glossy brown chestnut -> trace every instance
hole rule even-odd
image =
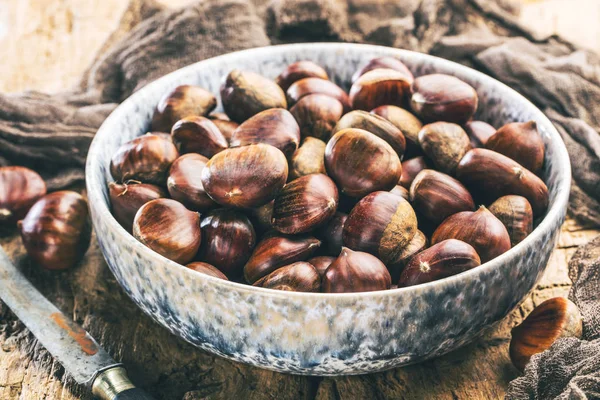
[[[111,175],[116,181],[123,182],[130,180],[136,180],[145,183],[151,183],[163,186],[166,181],[168,172],[171,164],[180,156],[174,144],[170,141],[161,137],[153,135],[145,135],[134,139],[120,146],[116,153],[113,155],[110,166]]]
[[[154,136],[158,136],[169,141],[172,141],[172,137],[170,132],[160,132],[157,131],[153,132],[148,132],[144,135]]]
[[[395,262],[387,266],[393,282],[398,282],[401,273],[414,256],[427,248],[428,242],[427,238],[422,231],[418,230],[412,240],[405,246]]]
[[[295,234],[308,232],[323,224],[335,214],[339,200],[338,191],[336,185],[326,174],[311,174],[299,178],[287,184],[275,198],[272,217],[272,226],[281,233],[290,234]]]
[[[186,267],[195,271],[221,279],[228,280],[227,276],[220,271],[214,266],[204,262],[194,262],[186,265]]]
[[[270,201],[270,202],[262,206],[255,208],[250,209],[248,214],[254,227],[257,232],[258,236],[262,236],[262,234],[273,229],[271,224],[274,201]]]
[[[456,177],[470,189],[472,193],[476,192],[482,197],[491,202],[502,196],[510,194],[524,196],[530,203],[535,216],[540,216],[546,211],[548,204],[548,189],[544,182],[530,171],[511,159],[494,151],[485,149],[473,149],[466,153],[457,167]]]
[[[206,116],[214,109],[217,103],[214,95],[201,87],[189,85],[182,85],[165,94],[160,100],[153,115],[151,127],[152,131],[167,132],[171,132],[171,128],[177,121],[189,116]]]
[[[231,121],[229,117],[226,113],[222,112],[213,112],[208,115],[208,116],[211,120],[215,121],[216,120],[227,121]]]
[[[464,124],[464,130],[468,135],[470,139],[471,145],[474,148],[478,148],[485,147],[488,140],[496,131],[494,127],[487,123],[482,121],[469,121]]]
[[[229,147],[226,139],[214,122],[206,117],[196,116],[189,116],[178,121],[174,124],[171,133],[173,142],[179,150],[180,154],[193,153],[197,153],[209,158]]]
[[[244,267],[244,274],[246,281],[252,284],[261,278],[281,267],[299,261],[304,261],[310,258],[317,251],[321,244],[319,240],[310,236],[289,236],[273,232],[265,236],[256,246],[250,258]]]
[[[426,169],[431,168],[430,163],[427,158],[421,156],[406,160],[402,162],[402,174],[399,183],[403,188],[409,189],[412,183],[415,178],[422,170]]]
[[[287,66],[285,70],[274,80],[281,87],[284,92],[295,82],[305,78],[313,77],[328,80],[329,78],[327,72],[319,65],[311,61],[298,61]]]
[[[341,253],[336,259],[327,269],[322,279],[322,291],[326,293],[339,293],[362,292],[385,290],[390,289],[391,285],[391,277],[386,267],[381,261],[371,254],[359,251],[354,251],[343,246]]]
[[[307,95],[301,98],[290,110],[299,125],[302,138],[311,136],[320,139],[324,141],[328,141],[337,122],[344,113],[344,108],[341,102],[335,98],[325,94],[316,93]]]
[[[183,265],[187,264],[195,257],[201,242],[200,217],[198,213],[190,211],[177,201],[170,199],[156,199],[145,204],[138,211],[133,222],[133,236],[144,245],[159,254],[173,261]]]
[[[220,119],[214,119],[212,120],[214,124],[218,128],[225,139],[229,142],[235,129],[239,126],[239,124],[233,121],[224,120]]]
[[[583,318],[577,306],[566,298],[557,297],[546,300],[535,308],[520,325],[512,329],[509,350],[511,361],[516,368],[523,371],[533,355],[540,353],[550,348],[557,339],[569,337],[581,338],[583,331]]]
[[[320,292],[321,284],[321,277],[315,267],[311,263],[301,261],[285,266],[281,267],[260,279],[252,285],[255,286],[277,290],[303,292]]]
[[[419,144],[423,151],[439,170],[453,176],[457,166],[462,158],[471,147],[469,139],[465,131],[457,124],[445,122],[436,122],[424,126],[419,133]]]
[[[286,92],[287,100],[289,107],[293,106],[302,98],[311,94],[323,94],[335,98],[342,104],[344,112],[347,112],[351,110],[351,105],[348,96],[344,90],[334,83],[328,80],[317,78],[304,78],[292,84]]]
[[[288,164],[284,154],[278,148],[265,144],[256,144],[242,147],[228,149],[214,156],[203,169],[201,178],[204,188],[209,196],[218,203],[222,205],[243,208],[252,208],[261,206],[271,201],[284,186],[288,176]]]
[[[293,154],[290,161],[290,165],[289,178],[292,180],[307,175],[317,173],[325,173],[324,157],[326,145],[323,141],[313,137],[306,137],[299,148]]]
[[[374,58],[356,72],[352,77],[352,83],[356,82],[360,77],[366,73],[375,69],[390,69],[398,71],[404,74],[409,82],[412,84],[413,76],[411,72],[402,61],[394,57],[389,56],[380,57]]]
[[[397,185],[391,190],[390,189],[390,193],[397,195],[408,201],[410,197],[409,191],[405,188],[403,186]]]
[[[261,112],[251,117],[241,124],[233,133],[230,142],[231,147],[237,147],[260,143],[272,145],[280,150],[289,158],[298,147],[300,140],[300,129],[291,113],[285,109],[279,108],[273,108]]]
[[[201,221],[202,241],[196,258],[215,266],[230,279],[235,280],[242,276],[244,266],[248,260],[256,244],[256,234],[249,219],[239,211],[231,209],[217,209],[207,213]]]
[[[349,96],[353,109],[368,111],[382,105],[387,105],[404,106],[407,102],[412,81],[405,73],[390,69],[374,69],[362,75],[353,83],[349,92]]]
[[[33,204],[46,194],[46,186],[44,181],[37,172],[27,168],[18,166],[10,166],[6,167],[0,167],[0,224],[4,225],[13,224],[17,221],[25,216]]]
[[[422,76],[415,79],[412,86],[411,108],[416,115],[426,122],[441,121],[451,122],[459,124],[465,123],[472,117],[476,110],[478,105],[478,97],[474,88],[468,84],[453,76],[441,74],[431,74]]]
[[[343,234],[343,240],[344,246],[373,254],[386,264],[392,264],[398,261],[403,249],[410,243],[417,231],[417,221],[415,213],[408,201],[398,196],[388,192],[379,191],[369,194],[359,201],[350,213],[344,225]]]
[[[184,205],[189,209],[193,211],[205,211],[214,207],[218,204],[210,198],[204,189],[201,179],[201,172],[205,167],[209,160],[205,157],[199,154],[190,153],[182,156],[175,160],[171,166],[167,182],[167,186],[170,196]]]
[[[253,72],[245,71],[234,69],[228,74],[223,83],[220,90],[222,104],[227,115],[234,121],[240,123],[260,112],[272,108],[287,108],[287,104],[284,92],[274,81]]]
[[[324,225],[316,230],[315,234],[322,242],[322,247],[326,254],[337,257],[340,254],[343,243],[343,228],[348,216],[347,214],[340,212],[336,212],[332,218],[327,221]]]
[[[410,202],[416,210],[435,225],[439,224],[448,217],[459,212],[466,211],[473,211],[475,208],[475,204],[468,190],[457,180],[444,173],[429,169],[425,169],[419,173],[413,182],[410,188]]]
[[[529,202],[525,197],[514,195],[509,195],[498,198],[489,208],[490,212],[496,216],[506,227],[510,237],[512,247],[520,242],[532,232],[533,228],[533,212]]]
[[[371,110],[371,113],[381,116],[396,126],[404,135],[406,142],[406,148],[404,158],[406,160],[423,154],[418,141],[418,134],[423,126],[422,122],[410,112],[402,108],[391,105],[383,105]]]
[[[406,147],[406,141],[403,134],[397,127],[387,120],[377,115],[360,110],[355,110],[344,115],[338,122],[333,130],[334,134],[344,129],[353,128],[361,129],[369,132],[379,137],[387,142],[396,152],[401,159],[403,155]]]
[[[167,197],[168,193],[161,187],[150,184],[144,184],[137,181],[128,181],[122,184],[115,182],[109,182],[109,194],[112,213],[115,218],[128,232],[132,232],[133,221],[137,212],[143,205],[152,200]]]
[[[448,239],[455,239],[460,240],[469,244],[475,249],[482,262],[486,262],[502,254],[511,248],[510,238],[506,229],[502,222],[498,219],[485,207],[481,206],[476,212],[466,211],[455,214],[445,219],[432,235],[431,243],[433,245]]]
[[[508,157],[514,160],[532,172],[537,174],[541,171],[544,161],[544,144],[535,121],[531,121],[523,123],[510,123],[503,126],[494,134],[490,137],[486,143],[486,148],[495,151]]]
[[[89,247],[91,235],[91,224],[89,220],[87,202],[80,194],[70,191],[59,191],[47,195],[38,200],[31,208],[24,219],[18,222],[18,225],[23,243],[29,257],[42,267],[49,270],[61,270],[71,268],[81,260]]]
[[[481,265],[480,257],[472,246],[462,241],[453,239],[449,239],[440,242],[419,253],[414,256],[401,273],[398,283],[398,287],[404,287],[416,285],[441,279],[463,272]]]
[[[401,164],[399,156],[387,142],[369,132],[359,129],[350,128],[339,131],[331,138],[326,147],[325,154],[325,166],[328,174],[336,182],[343,193],[353,197],[359,198],[377,190],[391,190],[397,183],[401,175]]]
[[[318,272],[321,277],[323,276],[327,268],[335,261],[336,257],[326,256],[318,256],[310,259],[307,261],[312,265],[313,265]]]

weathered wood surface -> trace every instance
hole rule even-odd
[[[322,379],[284,375],[230,362],[200,351],[171,335],[137,309],[114,280],[94,242],[81,266],[69,272],[43,272],[29,262],[14,232],[4,232],[0,242],[37,287],[62,310],[85,327],[112,354],[127,365],[133,380],[161,399],[221,399],[240,398],[263,399],[273,398],[326,399],[384,398],[405,399],[435,398],[446,399],[486,399],[502,397],[509,381],[518,375],[508,359],[509,330],[538,304],[548,298],[567,294],[570,283],[567,274],[567,263],[577,246],[588,241],[600,232],[582,229],[570,220],[563,227],[558,246],[552,256],[547,272],[533,293],[518,309],[474,343],[443,357],[417,365],[365,376]],[[0,1],[0,90],[13,91],[28,89],[54,91],[73,85],[107,38],[118,26],[127,6],[120,0],[47,0],[43,2]],[[0,302],[0,399],[88,399],[65,375],[63,370],[4,305]],[[171,5],[185,4],[188,0],[162,1]],[[545,13],[542,21],[552,20]]]

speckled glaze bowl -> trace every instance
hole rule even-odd
[[[89,151],[86,175],[89,200],[93,222],[102,251],[114,275],[127,293],[141,309],[174,334],[203,349],[230,359],[281,372],[318,375],[363,374],[417,362],[444,354],[473,340],[483,329],[500,320],[519,304],[542,276],[564,219],[568,200],[571,174],[568,156],[559,134],[540,110],[512,89],[481,73],[449,61],[422,54],[390,48],[360,44],[321,43],[276,46],[242,51],[203,61],[174,72],[144,87],[120,105],[106,120],[98,132]],[[112,180],[109,170],[110,159],[120,145],[146,132],[158,100],[166,92],[180,84],[197,84],[217,94],[222,77],[235,67],[255,71],[273,79],[290,63],[300,60],[312,60],[326,68],[334,81],[347,89],[352,75],[363,64],[375,56],[396,56],[403,60],[416,76],[436,72],[454,75],[476,87],[480,103],[477,117],[498,127],[508,122],[536,120],[547,148],[543,177],[550,190],[550,204],[546,215],[531,235],[508,252],[479,267],[449,278],[417,286],[386,291],[354,294],[323,294],[283,292],[249,286],[222,280],[187,269],[146,248],[123,229],[110,214],[107,183]]]

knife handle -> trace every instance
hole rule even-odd
[[[115,366],[102,371],[96,376],[92,384],[92,392],[95,397],[101,400],[153,400],[153,398],[140,389],[135,387],[128,378],[125,369],[121,366]]]

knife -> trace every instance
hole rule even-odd
[[[69,319],[40,293],[23,275],[13,264],[0,245],[0,297],[41,343],[78,383],[87,386],[96,398],[103,400],[151,400],[151,397],[131,383],[122,364],[115,362],[84,329]]]

